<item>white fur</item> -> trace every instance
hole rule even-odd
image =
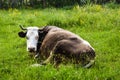
[[[84,66],[84,68],[88,68],[92,65],[93,65],[95,61],[94,60],[90,60],[90,62]]]
[[[84,39],[83,43],[89,46],[91,45],[86,41]]]
[[[30,66],[33,67],[39,67],[44,65],[38,64],[34,64]]]
[[[90,46],[94,51],[94,49],[89,43],[89,41],[88,43],[85,39],[83,42],[84,44]]]
[[[26,37],[28,38],[27,41],[27,52],[29,47],[30,49],[31,47],[36,49],[35,50],[36,52],[37,48],[38,39],[34,38],[37,36],[39,37],[38,33],[38,29],[40,28],[37,27],[29,27],[28,26],[27,31]]]

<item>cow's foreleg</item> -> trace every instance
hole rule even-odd
[[[39,57],[39,53],[37,53],[34,57],[34,59],[38,58]]]
[[[50,62],[54,55],[52,51],[51,50],[49,57],[43,62],[40,64],[44,65],[48,64]]]
[[[56,48],[60,42],[59,42],[54,46],[53,50],[51,50],[49,57],[41,64],[45,65],[50,62],[53,58],[55,52],[57,48]]]

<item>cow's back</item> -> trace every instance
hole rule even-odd
[[[73,33],[66,30],[64,30],[60,28],[54,28],[50,30],[45,37],[42,43],[41,47],[40,51],[41,49],[41,54],[46,55],[44,56],[48,57],[51,50],[53,50],[54,47],[58,41],[65,40],[71,38],[76,38],[80,40],[78,41],[83,41],[83,39]]]

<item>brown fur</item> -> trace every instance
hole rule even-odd
[[[43,33],[41,34],[40,35],[42,39],[41,41],[42,43],[40,49],[40,55],[45,57],[44,58],[45,60],[48,56],[49,57],[51,50],[53,53],[54,55],[55,53],[54,58],[56,67],[62,60],[61,56],[64,56],[64,60],[65,59],[73,60],[73,62],[79,64],[77,63],[82,63],[83,65],[89,62],[89,60],[94,59],[95,57],[95,53],[93,49],[90,45],[87,45],[83,43],[85,41],[82,38],[69,31],[56,27],[50,26],[46,26],[48,27],[45,27],[42,29]]]

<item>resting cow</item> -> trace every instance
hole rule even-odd
[[[93,65],[94,63],[95,56],[95,52],[91,45],[88,42],[77,35],[69,31],[59,28],[55,26],[47,26],[40,29],[37,27],[29,27],[26,29],[25,29],[22,27],[21,27],[23,30],[26,30],[26,32],[20,32],[18,33],[20,37],[25,37],[26,35],[27,41],[27,50],[32,53],[34,53],[35,56],[39,56],[38,55],[44,60],[42,63],[42,64],[46,64],[54,60],[54,66],[57,67],[58,67],[61,62],[64,61],[68,61],[72,62],[76,64],[81,64],[85,67],[87,68]]]

